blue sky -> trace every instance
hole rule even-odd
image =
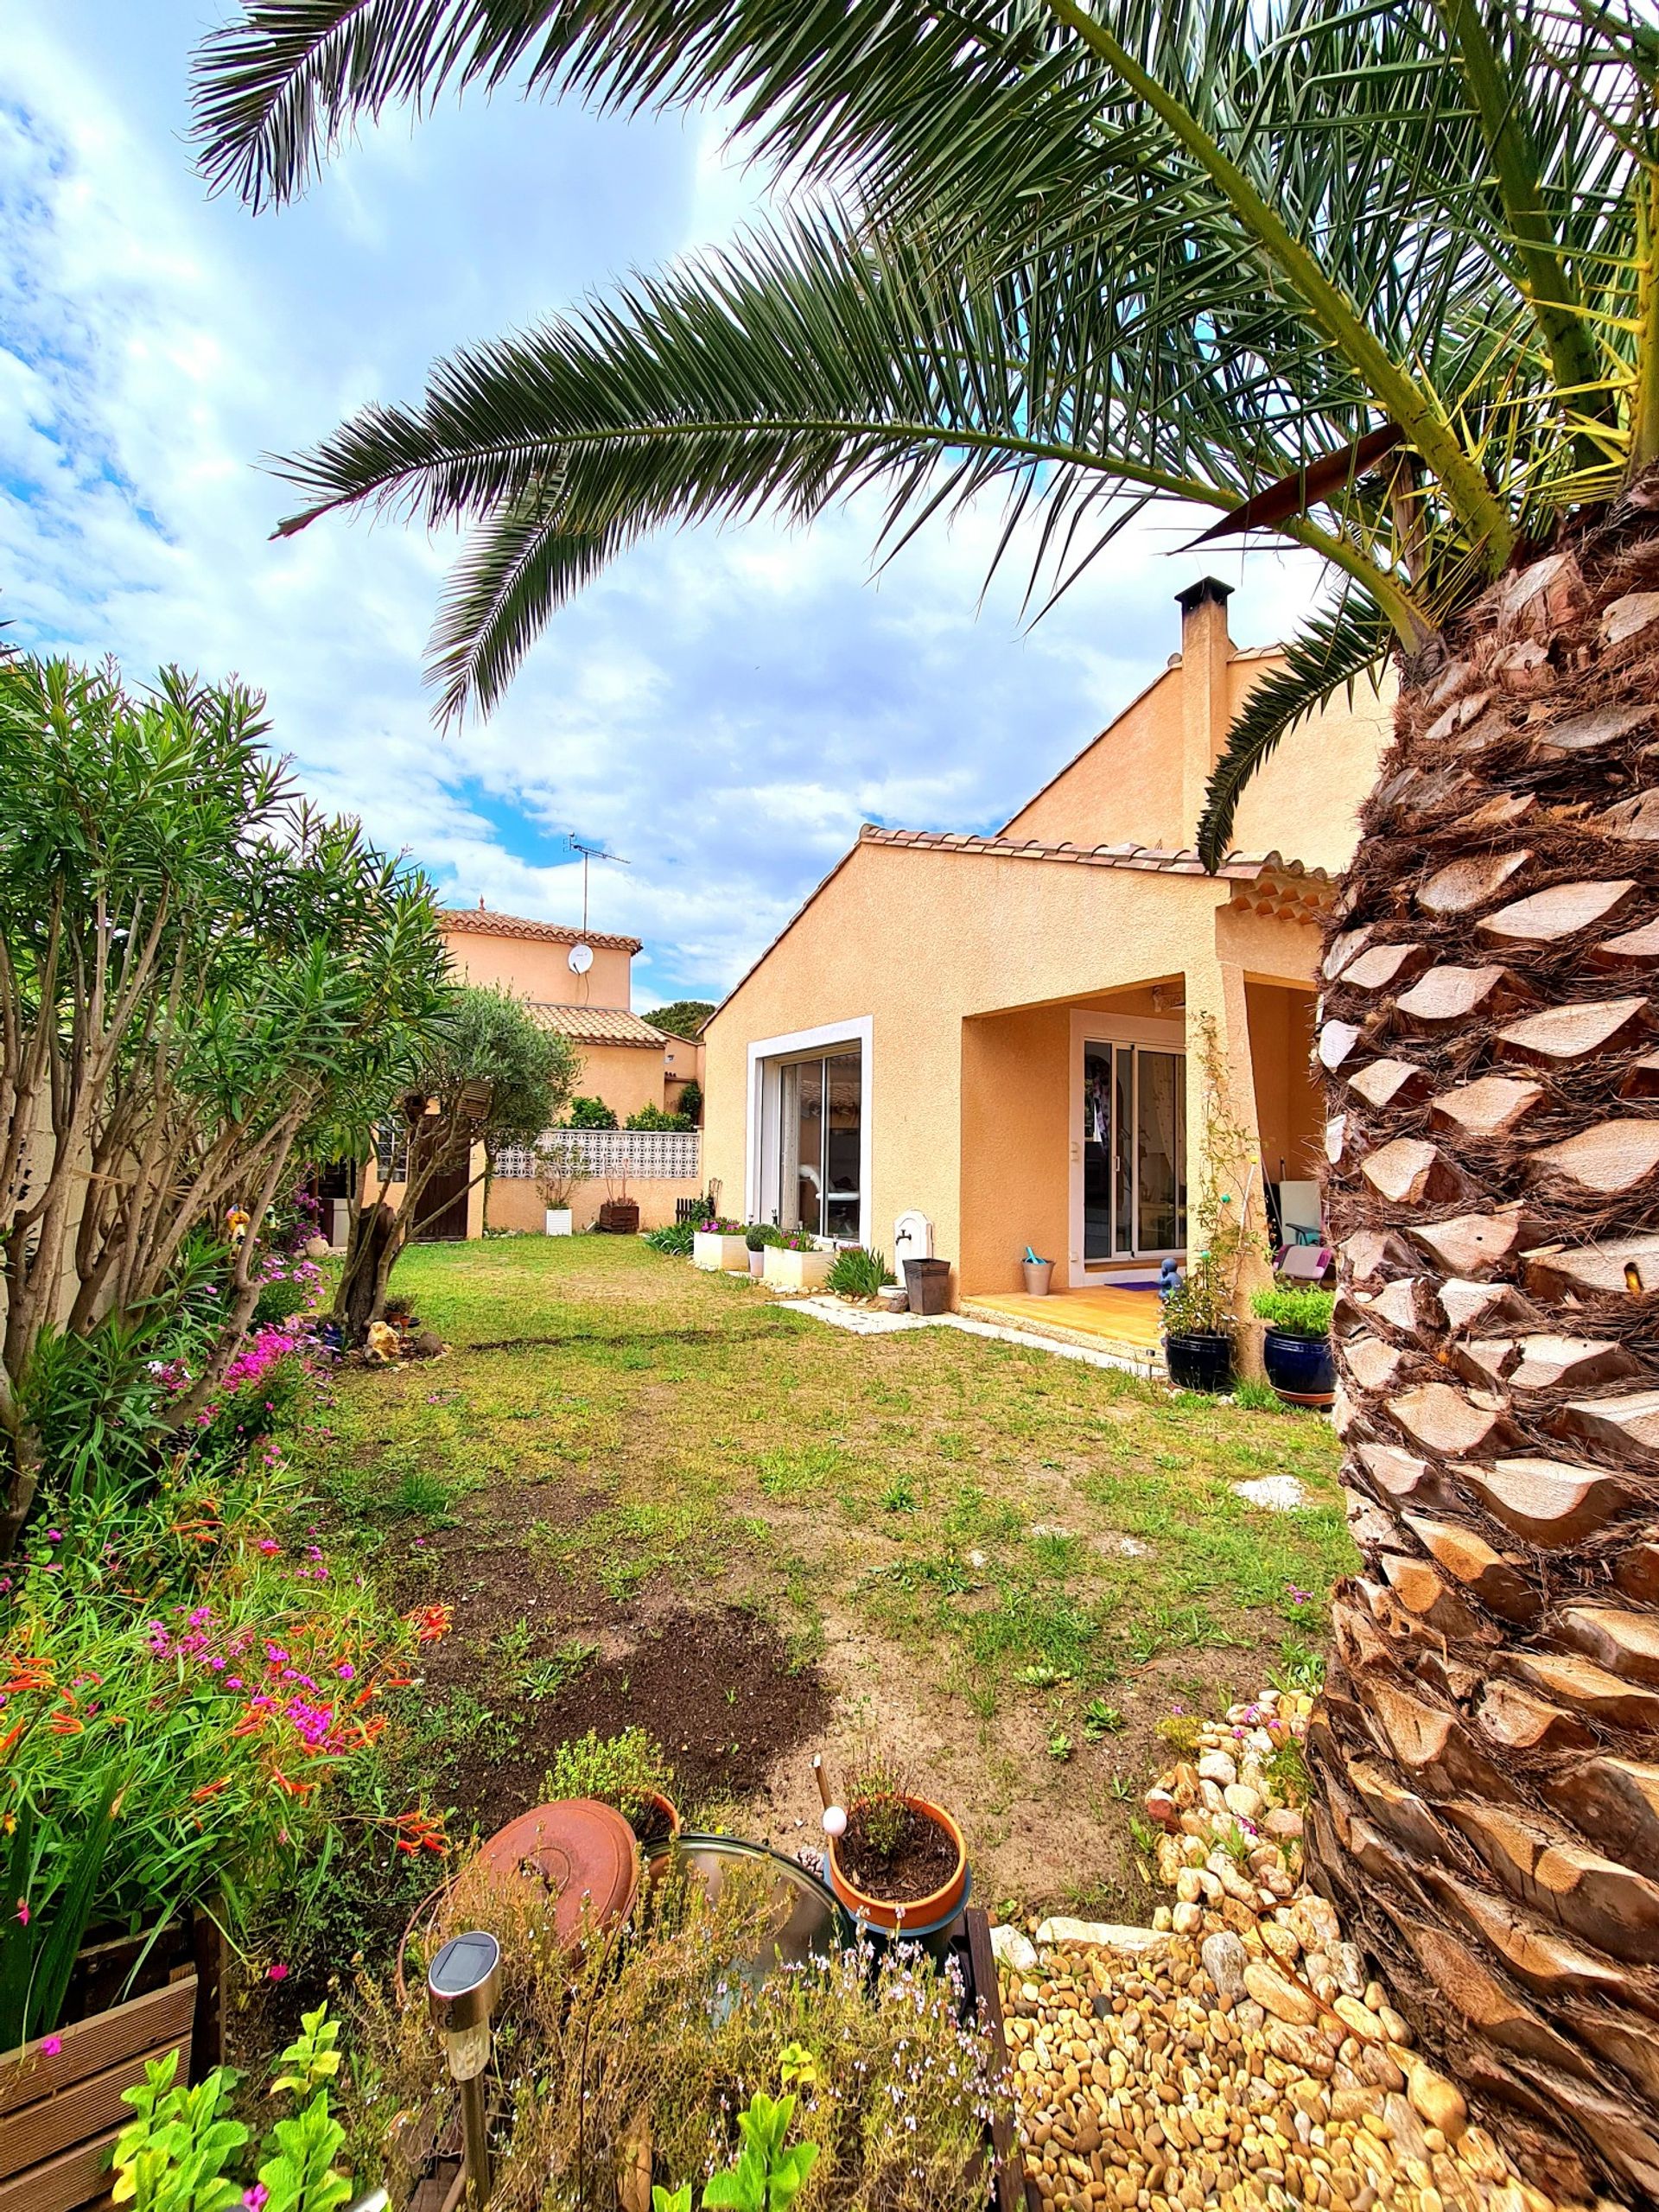
[[[268,691],[276,742],[318,799],[361,814],[372,836],[426,866],[448,899],[560,920],[580,918],[580,870],[560,842],[569,830],[606,842],[631,865],[593,870],[593,925],[643,937],[635,1001],[722,993],[868,820],[977,830],[1000,823],[1156,671],[1177,641],[1173,594],[1197,573],[1179,516],[1141,524],[1033,631],[1022,630],[1015,572],[980,599],[995,513],[933,525],[878,577],[868,503],[796,533],[769,526],[683,532],[637,549],[552,625],[496,716],[440,739],[419,675],[425,634],[452,544],[394,524],[330,524],[273,545],[285,495],[259,457],[305,446],[365,401],[416,396],[431,360],[457,346],[561,311],[627,273],[722,239],[760,209],[760,186],[727,156],[714,118],[630,123],[503,99],[447,105],[417,128],[396,116],[344,154],[301,205],[257,219],[201,191],[185,142],[188,57],[229,0],[0,0],[0,613],[24,645],[119,659],[132,679],[171,659],[213,677],[234,671]],[[1242,644],[1277,636],[1308,601],[1311,576],[1298,563],[1255,557],[1231,611]],[[1238,556],[1208,564],[1238,584]]]

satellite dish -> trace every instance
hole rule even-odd
[[[593,949],[587,944],[583,942],[573,945],[568,956],[568,966],[577,976],[584,975],[591,969],[594,959]]]

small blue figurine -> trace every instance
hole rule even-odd
[[[1174,1256],[1166,1256],[1161,1262],[1159,1288],[1160,1301],[1166,1301],[1183,1280],[1182,1269]]]

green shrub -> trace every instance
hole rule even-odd
[[[626,1820],[637,1819],[654,1793],[666,1795],[674,1776],[661,1745],[637,1725],[609,1738],[601,1738],[594,1729],[577,1739],[561,1745],[543,1783],[543,1796],[548,1801],[592,1797],[615,1807]]]
[[[600,1098],[578,1095],[571,1099],[567,1126],[573,1128],[615,1129],[618,1125],[615,1111]]]
[[[665,1255],[685,1257],[691,1255],[697,1224],[689,1222],[676,1222],[649,1231],[643,1240],[651,1249]]]
[[[1280,1333],[1307,1339],[1321,1339],[1329,1334],[1334,1303],[1334,1293],[1313,1287],[1281,1286],[1255,1293],[1252,1298],[1252,1310],[1257,1317]]]
[[[752,1252],[782,1246],[785,1241],[784,1233],[773,1224],[762,1223],[748,1224],[743,1231],[747,1249]]]
[[[858,1298],[874,1298],[894,1279],[882,1252],[861,1248],[846,1248],[838,1252],[827,1277],[827,1287],[839,1294]]]
[[[689,1116],[681,1112],[669,1112],[654,1104],[647,1104],[628,1117],[625,1126],[631,1130],[687,1132],[696,1126]]]

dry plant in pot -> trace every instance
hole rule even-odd
[[[537,1150],[534,1161],[536,1190],[543,1207],[546,1232],[550,1235],[572,1234],[573,1200],[575,1191],[592,1176],[584,1154],[575,1143],[556,1136]]]
[[[856,1759],[846,1777],[844,1827],[826,1818],[826,1874],[834,1894],[847,1911],[877,1929],[921,1936],[937,1932],[952,1922],[967,1900],[969,1878],[964,1843],[959,1826],[949,1813],[914,1793],[907,1775],[889,1755],[876,1750]]]

